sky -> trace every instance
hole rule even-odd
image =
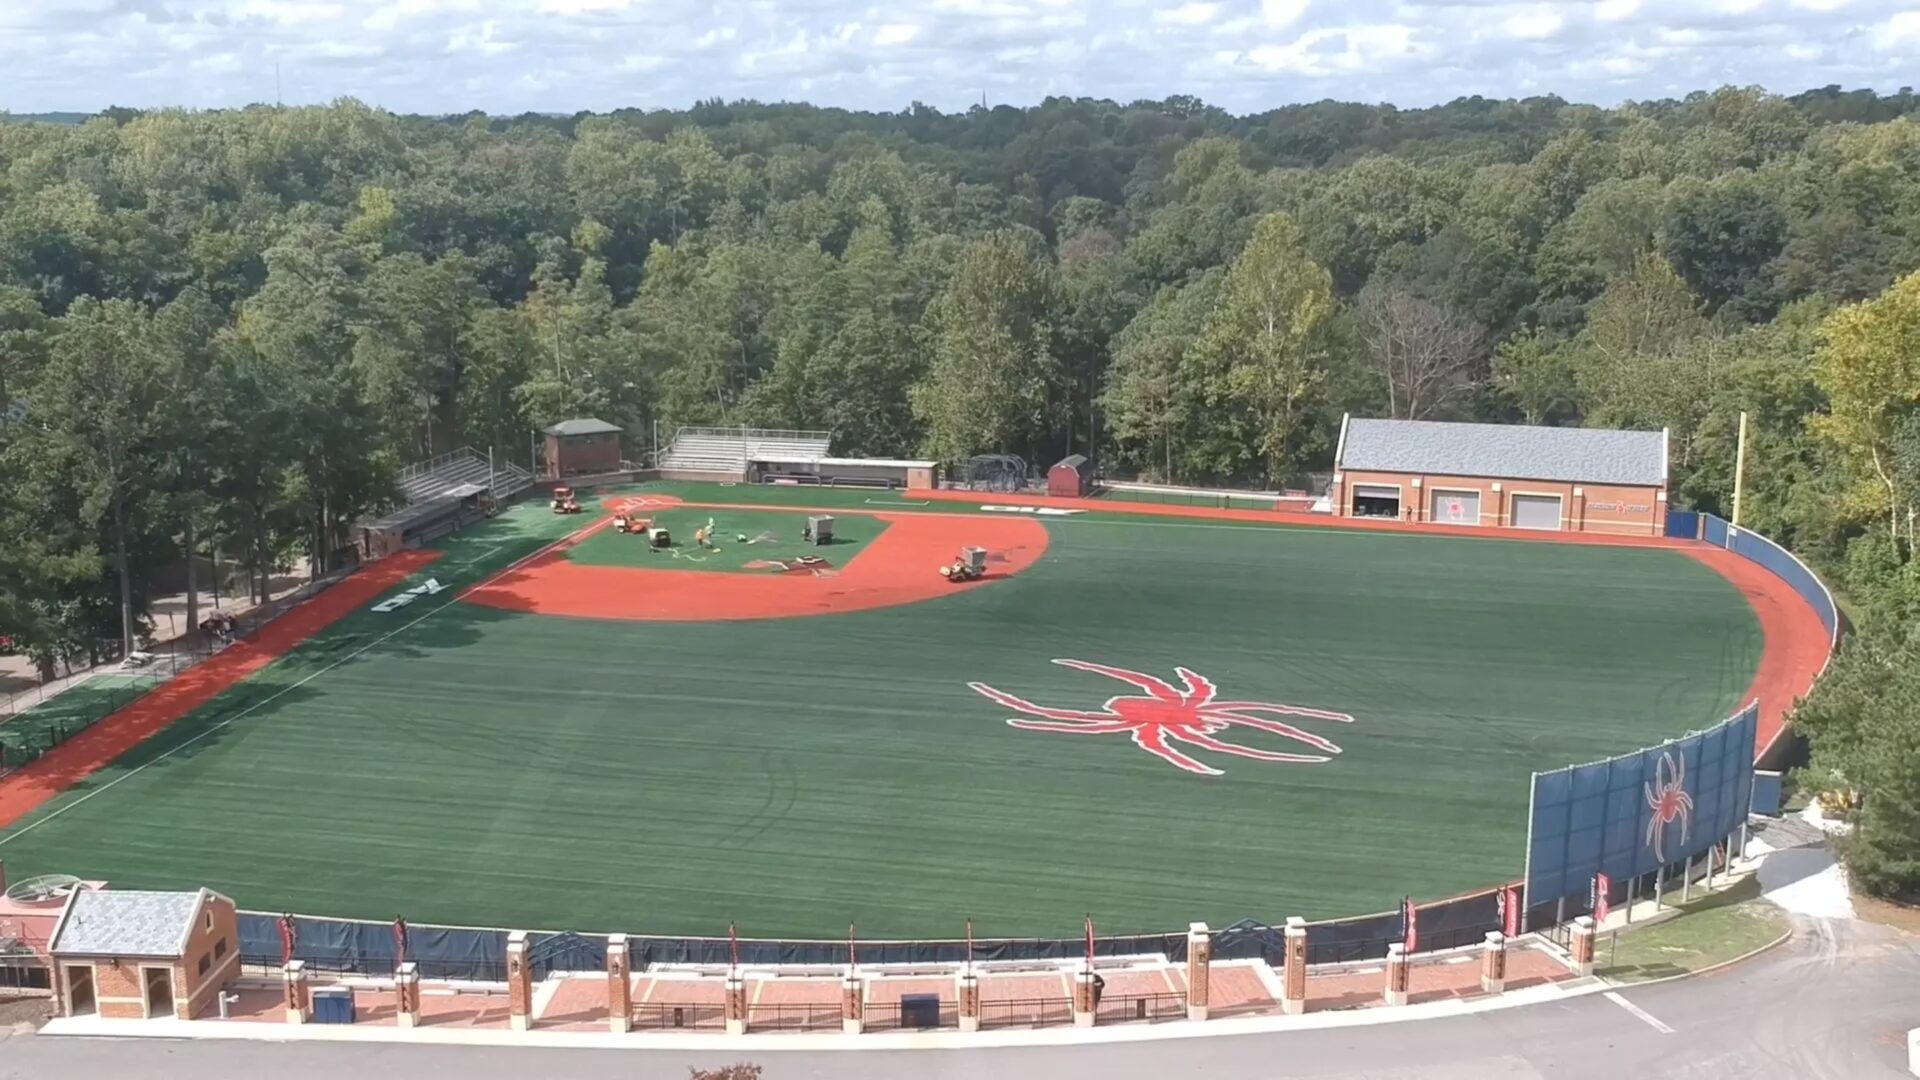
[[[1920,81],[1920,0],[1594,0],[1590,2],[1511,3],[1494,0],[1107,0],[891,0],[883,3],[777,0],[0,0],[0,110],[19,113],[125,106],[215,108],[259,102],[316,103],[347,96],[404,113],[551,112],[687,106],[703,98],[782,100],[891,111],[918,101],[949,111],[979,103],[1025,105],[1056,94],[1130,100],[1188,94],[1241,113],[1327,98],[1418,107],[1473,94],[1504,97],[1544,94],[1607,105],[1736,83],[1788,93],[1829,84],[1889,91]]]

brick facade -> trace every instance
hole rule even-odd
[[[72,1015],[71,984],[77,971],[90,971],[97,1014],[109,1019],[139,1019],[150,1018],[147,994],[148,971],[165,971],[172,1006],[169,1015],[181,1019],[191,1019],[217,1012],[217,995],[239,972],[239,943],[235,905],[224,897],[207,892],[195,912],[180,955],[172,957],[56,954],[54,984],[62,1015]]]
[[[1435,500],[1453,493],[1471,493],[1479,495],[1479,521],[1460,522],[1494,528],[1512,528],[1512,498],[1515,494],[1552,496],[1560,499],[1562,531],[1657,536],[1664,533],[1667,505],[1664,487],[1588,484],[1508,478],[1349,470],[1336,473],[1330,501],[1334,514],[1353,517],[1354,493],[1359,486],[1396,487],[1400,492],[1400,520],[1414,522],[1447,521],[1444,505],[1439,515],[1434,514]]]
[[[621,434],[615,431],[583,435],[546,435],[548,472],[549,478],[562,479],[573,476],[596,475],[621,471]]]

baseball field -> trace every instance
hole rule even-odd
[[[969,917],[982,935],[1071,935],[1091,912],[1103,933],[1352,914],[1487,885],[1520,872],[1530,773],[1641,746],[1721,719],[1743,701],[1761,659],[1761,622],[1735,585],[1680,547],[1573,544],[1093,511],[1048,515],[864,491],[657,484],[607,495],[576,517],[530,503],[443,540],[404,580],[338,586],[314,600],[316,631],[245,668],[138,746],[95,746],[105,765],[0,818],[0,854],[10,876],[64,872],[128,887],[211,886],[252,909],[491,926],[691,934],[805,935],[956,936]],[[616,507],[669,525],[676,545],[664,553],[607,526]],[[935,571],[967,544],[988,549],[987,578],[952,586]],[[809,510],[835,515],[836,544],[803,544]],[[711,519],[712,549],[693,543]]]

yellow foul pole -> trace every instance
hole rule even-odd
[[[1744,473],[1747,446],[1748,414],[1743,410],[1739,417],[1736,460],[1732,509],[1732,524],[1738,526],[1741,522],[1742,503],[1744,487]]]

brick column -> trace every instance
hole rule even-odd
[[[311,1020],[311,1008],[310,989],[305,961],[293,960],[284,965],[283,975],[285,1014],[286,1021],[291,1024],[303,1024]]]
[[[416,963],[409,961],[398,966],[395,973],[396,1023],[399,1028],[414,1028],[420,1025],[421,1017],[420,979]]]
[[[509,933],[507,945],[507,973],[510,1020],[510,1030],[527,1031],[532,1027],[532,984],[527,932],[517,930]]]
[[[961,972],[958,978],[958,1007],[959,1027],[962,1032],[974,1032],[979,1030],[980,1020],[980,992],[978,975],[969,967]]]
[[[1095,1021],[1096,1004],[1094,998],[1094,973],[1091,968],[1075,971],[1073,981],[1072,1006],[1073,1021],[1076,1027],[1086,1027],[1093,1026]]]
[[[610,1032],[623,1035],[631,1029],[631,986],[628,936],[624,934],[613,934],[608,937],[607,956],[607,968]]]
[[[861,1034],[864,1026],[864,984],[856,968],[850,964],[842,980],[842,993],[841,997],[843,1028],[843,1034]]]
[[[747,1030],[747,1003],[744,979],[736,972],[731,972],[725,979],[725,1020],[727,1033],[733,1035],[745,1034]]]
[[[1507,966],[1507,940],[1501,931],[1491,931],[1486,934],[1483,949],[1481,972],[1482,991],[1487,994],[1498,994],[1503,992]]]
[[[1307,931],[1304,919],[1300,917],[1288,917],[1284,932],[1284,957],[1282,1009],[1285,1014],[1296,1015],[1304,1013],[1306,1004],[1306,981]]]
[[[1386,986],[1384,996],[1385,1003],[1390,1006],[1401,1006],[1407,1004],[1410,981],[1410,967],[1404,944],[1396,942],[1390,945],[1386,962]]]
[[[1593,919],[1589,916],[1579,916],[1573,922],[1570,943],[1569,965],[1576,974],[1583,977],[1592,975],[1593,969],[1595,938],[1595,927]]]
[[[1207,923],[1197,922],[1190,925],[1187,943],[1187,982],[1188,990],[1187,1018],[1194,1021],[1206,1021],[1209,1015],[1210,990],[1211,937]]]

